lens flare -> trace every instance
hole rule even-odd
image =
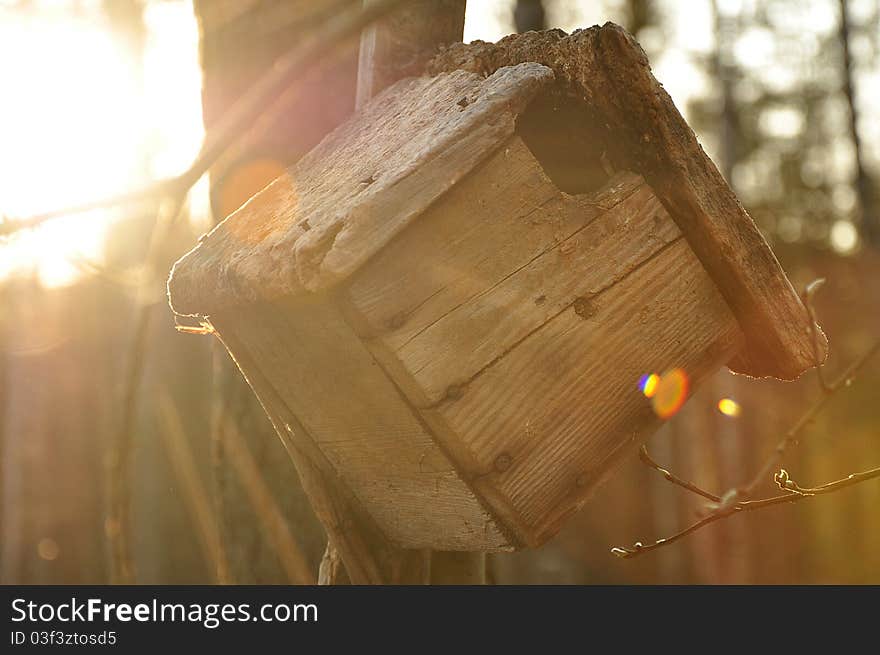
[[[741,407],[737,402],[729,398],[724,398],[719,400],[717,406],[719,411],[723,414],[730,417],[737,417],[741,412]]]
[[[657,416],[663,419],[667,419],[673,416],[680,410],[687,398],[689,387],[689,380],[685,370],[676,367],[664,373],[660,376],[655,388],[651,397],[653,410]]]
[[[639,387],[642,392],[647,398],[651,398],[655,395],[660,378],[657,374],[652,373],[650,374],[646,374],[641,377],[639,381]]]
[[[37,551],[40,558],[44,560],[51,561],[57,559],[60,553],[60,549],[59,546],[55,540],[48,538],[42,538],[37,545]]]

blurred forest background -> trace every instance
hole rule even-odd
[[[247,85],[249,71],[270,66],[307,28],[339,1],[220,0],[0,0],[0,402],[0,583],[106,583],[313,582],[325,544],[284,449],[213,338],[177,333],[163,293],[166,271],[201,235],[353,111],[357,44],[344,48],[298,86],[240,145],[191,190],[176,222],[167,202],[147,200],[55,218],[32,229],[16,230],[15,220],[124,191],[183,172],[198,154],[205,132]],[[829,280],[814,303],[832,347],[827,369],[832,376],[870,347],[880,330],[880,2],[873,0],[469,0],[464,39],[496,40],[511,32],[556,27],[569,31],[612,20],[634,33],[651,59],[654,71],[763,232],[798,289],[819,276]],[[610,547],[667,536],[693,521],[700,504],[633,458],[600,491],[559,536],[539,551],[489,556],[490,579],[502,583],[880,583],[880,483],[873,480],[832,495],[733,517],[666,548],[629,561],[612,557]],[[744,379],[720,370],[648,444],[652,455],[668,468],[718,493],[752,477],[785,431],[821,391],[813,373],[794,383]],[[812,425],[782,463],[802,485],[818,484],[880,464],[880,361],[873,361]],[[130,522],[133,570],[122,575],[112,567],[122,521]],[[735,398],[742,411],[729,417],[716,410],[719,397]],[[124,511],[115,505],[121,481],[128,494]]]

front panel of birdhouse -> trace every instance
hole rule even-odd
[[[359,271],[342,295],[347,320],[467,485],[514,545],[537,546],[558,531],[563,519],[577,509],[616,460],[636,447],[661,421],[637,384],[642,374],[680,368],[694,382],[723,363],[741,346],[740,328],[721,295],[656,197],[639,176],[624,172],[613,175],[601,189],[588,195],[565,195],[554,186],[524,143],[516,136]]]
[[[340,287],[308,297],[269,300],[211,314],[211,322],[239,364],[289,448],[296,433],[312,449],[307,458],[335,473],[358,505],[391,541],[403,547],[494,551],[538,545],[550,538],[624,455],[634,450],[663,420],[638,387],[643,374],[681,368],[693,384],[722,365],[743,345],[739,325],[716,287],[649,186],[636,174],[618,171],[592,193],[571,196],[556,188],[524,142],[515,135],[382,249]]]

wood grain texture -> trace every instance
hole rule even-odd
[[[479,42],[450,46],[428,66],[432,73],[461,69],[488,74],[500,67],[527,61],[543,63],[554,71],[559,92],[573,95],[586,102],[597,124],[606,126],[605,146],[619,168],[637,171],[647,179],[732,307],[747,337],[747,348],[730,362],[735,370],[755,376],[774,376],[791,380],[815,363],[809,317],[767,243],[707,155],[663,88],[652,75],[645,54],[633,38],[617,25],[609,23],[567,35],[560,30],[512,35],[495,44]]]
[[[634,449],[660,425],[638,387],[639,376],[647,372],[662,372],[674,367],[684,368],[694,384],[742,345],[738,324],[713,282],[682,238],[662,250],[618,283],[593,296],[588,314],[573,306],[559,314],[462,387],[458,395],[422,411],[428,423],[447,438],[456,439],[468,450],[473,467],[471,484],[491,502],[497,514],[503,515],[523,542],[536,547],[556,533],[564,518],[580,507],[594,487],[611,472],[618,458]],[[496,505],[503,498],[507,508]]]
[[[235,304],[303,294],[324,289],[349,275],[512,135],[516,115],[553,77],[544,66],[528,63],[496,71],[489,77],[463,71],[438,76],[402,80],[369,102],[353,119],[339,127],[294,166],[208,234],[196,248],[177,262],[168,283],[171,305],[178,314],[211,314]]]
[[[226,334],[233,331],[239,348],[247,353],[273,390],[301,424],[343,485],[350,490],[381,532],[397,547],[457,550],[501,550],[511,546],[495,524],[379,366],[325,298],[304,305],[286,301],[248,306],[243,313],[219,315],[215,326],[229,346]]]
[[[374,356],[409,398],[444,449],[454,457],[466,480],[523,545],[537,546],[551,536],[622,457],[646,439],[659,424],[638,388],[639,376],[682,366],[695,382],[727,360],[744,343],[737,321],[714,284],[649,186],[637,175],[619,172],[597,193],[572,197],[557,190],[520,139],[515,137],[358,272],[345,289],[346,315]]]
[[[422,220],[365,266],[352,282],[347,295],[367,324],[364,338],[379,338],[392,350],[423,394],[416,403],[421,406],[435,405],[560,312],[576,304],[581,312],[590,312],[591,297],[621,279],[645,259],[681,234],[649,187],[636,175],[621,172],[597,194],[573,197],[558,191],[518,136],[428,211]]]
[[[343,561],[350,580],[355,584],[381,584],[390,580],[383,564],[383,555],[374,545],[385,545],[384,537],[346,486],[341,483],[333,468],[306,430],[293,414],[265,376],[257,362],[238,339],[232,327],[234,320],[227,324],[223,318],[215,318],[215,335],[220,337],[244,377],[258,398],[296,468],[303,489],[308,496],[316,516],[326,530],[328,539]]]

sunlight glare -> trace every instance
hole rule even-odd
[[[719,412],[727,416],[734,418],[739,416],[741,412],[741,407],[737,402],[729,398],[722,398],[717,405]]]
[[[198,151],[203,136],[199,96],[198,32],[190,2],[148,3],[143,11],[146,37],[142,63],[113,32],[100,4],[76,9],[65,5],[0,7],[0,84],[5,100],[0,106],[0,214],[11,220],[91,201],[141,187],[158,177],[183,171]],[[36,229],[22,231],[0,242],[0,279],[15,274],[34,274],[45,287],[67,286],[83,274],[77,260],[102,263],[106,229],[124,215],[124,208],[94,211],[50,221]]]

